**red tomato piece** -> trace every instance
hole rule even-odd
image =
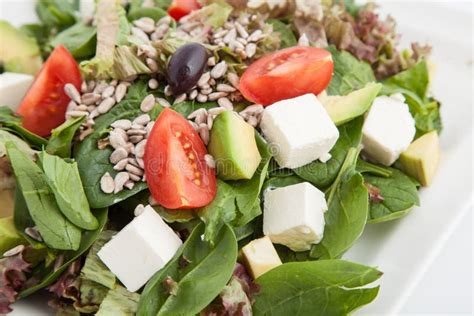
[[[197,133],[185,118],[173,110],[165,109],[158,118],[151,132],[146,145],[144,160],[146,177],[149,188],[154,199],[160,204],[169,209],[188,209],[201,207],[211,203],[216,193],[216,176],[214,170],[207,165],[204,158],[207,153],[206,147]]]
[[[193,11],[201,8],[201,6],[197,0],[173,0],[173,1],[169,8],[168,9],[168,14],[172,17],[177,21],[178,21],[183,17],[187,15]]]
[[[288,99],[303,95],[309,93],[318,94],[324,90],[330,82],[332,75],[334,66],[330,52],[320,48],[308,47],[291,47],[266,55],[249,66],[242,76],[240,82],[239,88],[243,95],[250,101],[266,106],[281,100]]]
[[[51,130],[62,124],[65,120],[65,114],[70,98],[64,93],[64,84],[71,83],[79,90],[82,82],[79,68],[77,63],[69,52],[64,46],[60,45],[55,48],[45,63],[19,106],[18,112],[23,118],[23,126],[30,131],[41,136],[48,136],[51,132]]]

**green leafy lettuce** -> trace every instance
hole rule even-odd
[[[131,316],[135,315],[140,297],[139,294],[130,292],[121,286],[117,285],[114,289],[110,290],[107,294],[100,306],[99,309],[95,315],[100,316],[114,316],[118,315]]]

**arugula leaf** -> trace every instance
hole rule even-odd
[[[58,127],[52,130],[51,136],[46,147],[46,151],[50,154],[59,156],[62,158],[70,158],[71,154],[72,141],[76,132],[84,121],[85,120],[85,116],[77,118],[68,120]]]
[[[368,174],[363,175],[366,182],[379,189],[380,189],[380,196],[384,199],[381,201],[370,201],[370,210],[368,218],[368,223],[379,223],[400,218],[406,215],[414,206],[419,205],[419,197],[416,183],[408,176],[396,169],[390,168],[386,168],[392,175],[388,177],[384,177]]]
[[[346,51],[339,51],[333,46],[328,46],[327,50],[331,52],[334,64],[334,71],[332,79],[327,89],[328,95],[346,95],[355,90],[363,88],[368,83],[376,81],[374,74],[370,65],[364,61],[361,61]]]
[[[359,117],[339,127],[340,136],[330,153],[332,157],[328,162],[324,163],[316,161],[302,167],[293,170],[298,176],[311,183],[319,188],[323,188],[327,187],[333,183],[338,174],[350,148],[355,148],[359,146],[361,142],[362,136],[363,117]]]
[[[77,250],[80,244],[81,236],[81,230],[69,222],[62,214],[57,204],[52,191],[49,187],[45,176],[39,167],[24,153],[13,143],[9,142],[6,147],[18,184],[24,197],[31,216],[35,224],[46,244],[52,248],[64,250]]]
[[[273,30],[274,32],[278,32],[280,35],[280,48],[286,48],[295,46],[299,43],[298,42],[290,26],[276,19],[270,19],[266,21],[273,26]]]
[[[143,290],[140,300],[137,315],[195,315],[205,308],[223,289],[232,275],[237,256],[237,241],[231,228],[225,225],[218,234],[217,242],[214,247],[202,240],[201,236],[204,232],[204,225],[200,224],[193,231],[184,244],[169,263],[152,277]],[[164,284],[172,285],[171,289]]]
[[[364,184],[363,176],[355,171],[356,162],[360,149],[351,148],[348,153],[340,172],[334,183],[326,194],[328,206],[328,210],[325,214],[325,222],[324,237],[320,243],[312,247],[310,254],[313,258],[328,259],[338,258],[350,248],[355,241],[359,238],[363,231],[367,220],[368,212],[368,192]]]
[[[105,230],[107,231],[102,231],[90,249],[88,253],[83,267],[81,271],[81,279],[86,280],[92,281],[108,288],[113,289],[115,285],[116,281],[115,275],[107,268],[97,255],[99,251],[116,233],[115,231]]]
[[[32,277],[40,281],[36,284],[26,289],[19,293],[19,299],[24,298],[53,283],[67,268],[71,263],[75,261],[88,250],[97,239],[99,235],[103,230],[108,218],[108,209],[99,209],[94,211],[95,215],[99,222],[99,228],[93,231],[84,231],[79,248],[75,251],[69,251],[63,253],[65,257],[64,263],[55,269],[51,266],[47,265],[38,267]]]
[[[96,28],[91,26],[86,25],[80,22],[65,30],[58,34],[52,39],[50,44],[55,47],[59,45],[64,45],[69,51],[76,59],[84,59],[89,57],[94,56],[95,51],[96,47]]]
[[[140,297],[139,294],[130,292],[124,288],[117,285],[114,289],[109,291],[100,306],[98,312],[94,315],[99,316],[105,316],[128,315],[135,315]]]
[[[321,260],[321,261],[286,263],[271,270],[259,277],[256,282],[261,288],[255,299],[253,307],[254,315],[335,315],[346,315],[357,308],[374,300],[378,293],[379,287],[368,288],[363,286],[370,284],[381,277],[382,273],[373,268],[341,260]]]
[[[109,160],[112,149],[108,148],[101,150],[97,148],[97,142],[109,132],[110,124],[119,119],[133,119],[142,114],[140,108],[140,104],[144,97],[148,94],[146,83],[140,81],[130,87],[125,99],[118,104],[109,112],[97,118],[95,126],[95,131],[82,142],[76,146],[73,155],[77,162],[86,195],[91,207],[96,208],[108,207],[126,199],[147,188],[146,183],[142,182],[137,183],[132,190],[124,190],[116,194],[104,194],[100,188],[100,179],[107,171],[113,176],[117,174]]]
[[[41,148],[43,146],[47,144],[47,140],[35,134],[34,134],[22,127],[22,120],[20,116],[15,115],[13,111],[7,106],[0,106],[0,127],[1,129],[10,131],[22,138],[33,146],[37,148]]]

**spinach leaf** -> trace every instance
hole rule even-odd
[[[73,25],[76,21],[75,12],[79,10],[79,0],[66,1],[62,0],[39,0],[36,5],[36,12],[38,16],[42,23],[47,25],[56,27],[60,29]]]
[[[146,183],[142,182],[137,183],[132,190],[124,190],[116,194],[104,194],[100,188],[100,179],[107,171],[114,177],[117,172],[113,169],[113,165],[110,163],[109,158],[112,151],[111,147],[103,150],[98,149],[97,144],[98,140],[105,137],[110,129],[110,124],[119,119],[133,119],[142,114],[140,107],[140,103],[147,94],[147,87],[145,82],[138,82],[129,88],[126,98],[118,104],[108,113],[99,117],[96,121],[94,133],[90,135],[82,142],[75,147],[74,154],[74,158],[76,159],[86,195],[91,207],[96,208],[108,207],[126,199],[147,188]]]
[[[359,158],[357,162],[356,168],[359,173],[364,174],[368,173],[368,174],[377,176],[387,178],[392,176],[392,171],[388,168],[370,163],[366,161]]]
[[[117,233],[114,231],[107,230],[101,232],[96,240],[93,244],[88,253],[83,267],[81,271],[81,279],[86,280],[92,281],[108,288],[113,289],[115,285],[116,281],[115,275],[108,269],[100,259],[97,254],[102,247]]]
[[[283,263],[292,262],[294,262],[311,261],[316,259],[310,256],[310,251],[305,251],[297,252],[293,251],[287,247],[282,245],[275,244],[274,246],[280,258]]]
[[[381,277],[382,273],[373,268],[341,260],[322,260],[320,261],[287,263],[273,269],[259,277],[256,282],[261,288],[253,306],[254,315],[270,315],[274,316],[281,315],[346,315],[357,308],[373,301],[378,293],[379,287],[368,288],[363,286],[370,284]]]
[[[328,210],[325,214],[325,223],[324,236],[322,240],[319,244],[313,246],[310,253],[313,258],[330,259],[337,258],[350,248],[355,241],[359,238],[363,231],[367,220],[368,212],[368,192],[364,184],[364,180],[360,173],[355,172],[356,162],[360,149],[351,148],[348,153],[340,172],[334,183],[326,194],[328,206]]]
[[[390,168],[386,168],[392,175],[388,177],[382,177],[370,174],[364,174],[365,183],[366,182],[380,190],[379,195],[384,199],[381,201],[370,201],[370,210],[368,216],[368,223],[376,223],[383,222],[400,218],[407,214],[415,205],[419,205],[419,197],[416,183],[408,176],[396,169]]]
[[[5,145],[6,143],[11,142],[15,144],[19,150],[20,150],[25,153],[33,160],[37,152],[35,150],[31,149],[29,145],[23,140],[15,135],[5,130],[0,129],[0,158],[5,156],[7,154],[6,151]]]
[[[127,16],[129,21],[132,21],[137,20],[143,17],[148,17],[152,18],[155,22],[159,20],[167,15],[167,12],[160,8],[154,7],[148,8],[144,7],[140,7],[138,8],[134,8],[129,11],[128,16]]]
[[[33,146],[37,148],[41,148],[43,146],[47,144],[47,140],[35,134],[34,134],[22,127],[22,120],[20,116],[15,115],[11,109],[7,106],[0,106],[0,127],[1,129],[10,131],[22,138]]]
[[[33,275],[34,278],[41,280],[36,284],[26,289],[19,293],[19,299],[24,298],[49,285],[55,281],[67,268],[71,263],[75,261],[88,250],[97,239],[104,228],[107,221],[108,209],[99,209],[97,210],[93,211],[99,222],[99,228],[93,231],[84,231],[79,248],[75,251],[68,251],[63,253],[65,257],[64,263],[55,269],[52,267],[45,267],[38,270],[39,271],[38,275]]]
[[[272,177],[265,181],[264,186],[263,184],[262,192],[263,192],[268,189],[272,189],[277,188],[284,187],[304,182],[305,180],[300,177],[296,175],[289,175],[291,176],[283,177]]]
[[[25,233],[25,229],[29,227],[34,227],[35,224],[28,210],[28,207],[20,189],[17,187],[15,191],[14,210],[13,217],[16,230],[28,241],[30,245],[37,249],[45,248],[44,244],[32,238]]]
[[[76,162],[68,163],[59,157],[50,155],[43,151],[40,155],[42,166],[44,172],[50,187],[55,195],[58,206],[65,217],[75,225],[83,229],[90,230],[96,230],[99,224],[97,220],[93,215],[90,210],[88,201],[85,195]]]
[[[332,79],[327,89],[328,95],[346,95],[355,90],[363,88],[367,83],[376,81],[374,74],[370,65],[364,61],[361,61],[346,51],[339,51],[333,46],[326,48],[331,52],[334,64],[334,70]]]
[[[57,35],[51,40],[50,44],[55,47],[59,45],[64,45],[69,51],[76,59],[84,59],[95,55],[96,45],[96,28],[91,26],[86,25],[81,22],[66,29]]]
[[[139,294],[130,292],[124,288],[120,286],[116,286],[114,289],[109,291],[100,306],[98,312],[94,315],[99,316],[112,316],[121,315],[125,316],[130,315],[130,316],[135,315],[140,297]]]
[[[363,117],[360,117],[339,127],[340,136],[330,153],[332,157],[328,162],[323,163],[316,161],[302,167],[293,170],[298,176],[311,183],[319,188],[323,188],[327,187],[333,183],[338,174],[350,148],[355,148],[359,146],[361,142],[362,136]]]
[[[276,19],[271,19],[266,22],[273,26],[273,31],[276,32],[280,33],[280,48],[286,48],[295,46],[299,43],[298,42],[290,26]]]
[[[77,250],[79,246],[81,238],[81,230],[69,222],[61,213],[51,190],[49,187],[45,176],[41,170],[27,155],[17,148],[15,144],[10,142],[5,145],[19,186],[24,197],[31,216],[35,224],[46,244],[52,248],[64,250]]]
[[[143,290],[140,300],[137,315],[195,315],[205,308],[223,289],[232,275],[237,256],[237,241],[231,228],[226,224],[218,234],[217,242],[214,247],[202,240],[201,236],[204,232],[204,225],[200,224],[193,231],[184,244],[169,263],[152,277]],[[171,285],[171,290],[167,285]]]
[[[62,158],[70,158],[71,154],[72,141],[76,132],[84,121],[85,120],[85,116],[82,117],[68,120],[64,123],[58,127],[52,130],[51,136],[46,147],[46,151],[50,154],[59,156]]]

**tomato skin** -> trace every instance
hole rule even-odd
[[[253,102],[267,106],[281,100],[288,99],[303,95],[308,93],[319,94],[327,87],[331,79],[334,67],[330,52],[320,48],[308,47],[291,47],[266,55],[249,66],[242,76],[240,81],[239,88],[244,97]]]
[[[23,118],[23,126],[30,131],[40,136],[48,136],[51,132],[51,130],[62,124],[65,120],[65,114],[70,98],[64,93],[64,85],[71,82],[79,91],[82,83],[79,67],[77,63],[67,49],[63,46],[59,44],[54,50],[48,59],[45,63],[19,106],[18,112]]]
[[[183,17],[187,15],[193,11],[201,8],[201,6],[198,2],[197,0],[173,0],[173,1],[169,8],[168,9],[168,14],[172,17],[177,21],[178,21]]]
[[[161,205],[169,209],[190,209],[205,206],[212,201],[216,193],[216,177],[214,169],[209,168],[204,158],[207,153],[206,147],[197,133],[185,118],[171,109],[165,109],[157,119],[147,141],[144,158],[146,179],[153,198]]]

